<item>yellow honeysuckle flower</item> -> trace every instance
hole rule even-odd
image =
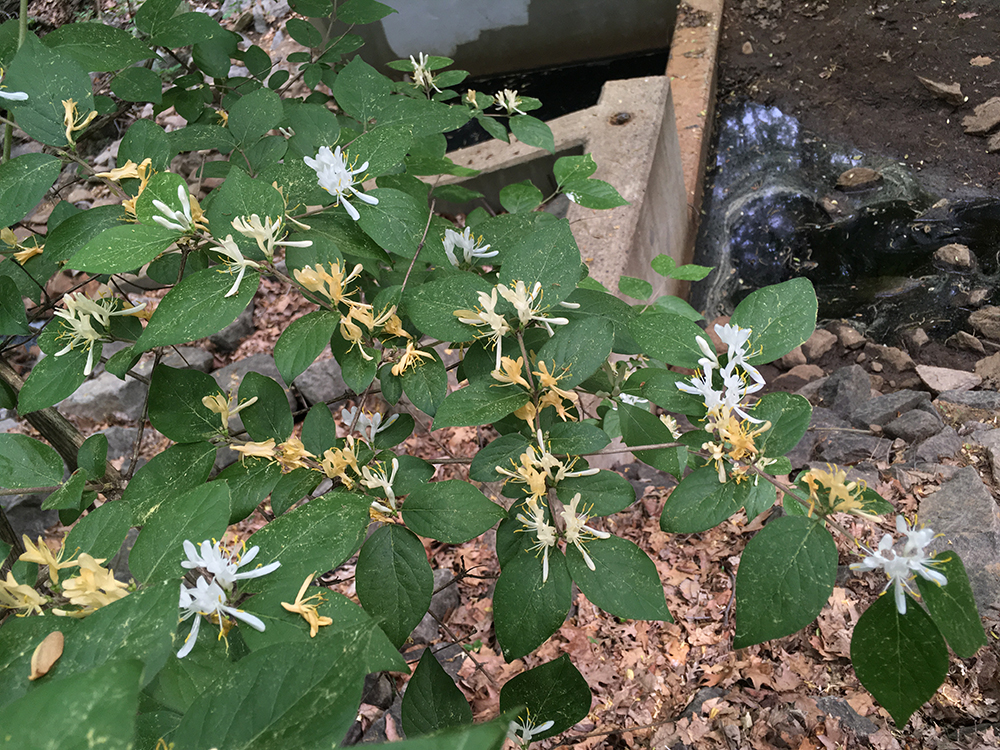
[[[21,251],[15,252],[12,256],[16,262],[22,265],[31,258],[43,253],[44,245],[36,245],[34,246],[24,247]]]
[[[331,625],[333,621],[330,617],[318,615],[317,606],[325,600],[321,592],[308,597],[303,598],[305,592],[316,575],[316,571],[307,576],[296,596],[294,603],[281,602],[281,606],[288,611],[302,616],[309,625],[311,638],[316,636],[320,627]]]
[[[320,265],[306,267],[302,269],[293,269],[293,275],[296,281],[307,290],[324,295],[335,305],[348,301],[347,297],[353,294],[355,290],[346,291],[347,285],[361,274],[363,268],[362,264],[357,264],[350,273],[345,275],[339,263],[329,263],[329,272]]]
[[[412,341],[408,341],[406,348],[398,363],[392,366],[391,371],[394,376],[400,376],[403,372],[411,367],[415,369],[419,367],[421,363],[419,359],[424,358],[434,360],[433,354],[419,350],[414,345]]]
[[[361,475],[354,449],[354,439],[350,435],[347,439],[348,445],[344,448],[335,448],[326,450],[320,463],[324,473],[329,478],[340,478],[344,485],[349,489],[353,487],[355,481],[347,472],[347,468],[352,468],[356,474]]]
[[[301,440],[295,437],[289,437],[287,440],[278,446],[279,453],[277,459],[283,471],[287,472],[299,468],[306,467],[305,459],[310,458],[315,458],[314,454],[306,450]]]
[[[80,573],[77,577],[66,580],[63,586],[63,592],[72,604],[79,606],[81,610],[70,615],[74,617],[83,617],[103,607],[128,595],[127,584],[118,581],[110,570],[101,566],[105,559],[96,559],[85,553],[79,556],[78,561]]]
[[[202,400],[203,405],[211,411],[220,415],[223,430],[227,432],[228,428],[229,419],[244,409],[257,402],[259,397],[255,396],[240,403],[235,408],[231,408],[230,405],[234,400],[234,395],[231,393],[227,396],[220,391],[215,394],[203,397]]]
[[[63,550],[62,548],[57,555],[53,555],[51,551],[40,536],[37,539],[37,545],[32,543],[26,534],[21,536],[26,551],[18,559],[22,561],[48,566],[48,575],[53,584],[59,584],[59,577],[58,570],[71,567],[78,565],[76,560],[61,561]]]
[[[89,125],[98,114],[96,110],[84,116],[78,115],[77,104],[74,100],[70,99],[61,101],[64,108],[64,114],[65,136],[69,146],[75,146],[75,140],[72,133],[85,129]]]
[[[142,164],[137,164],[131,160],[127,160],[126,164],[121,167],[105,172],[95,174],[95,177],[108,179],[116,182],[126,178],[139,179],[141,183],[141,187],[145,187],[151,176],[151,158],[147,158],[140,163]]]
[[[25,616],[32,613],[42,615],[41,606],[47,602],[47,598],[38,593],[34,588],[26,584],[18,584],[12,573],[8,572],[6,576],[6,581],[0,580],[0,607],[15,610],[23,610],[18,616]]]
[[[523,362],[523,357],[519,357],[515,360],[509,357],[503,356],[501,359],[501,368],[493,370],[491,374],[494,379],[499,381],[502,385],[517,384],[525,388],[530,389],[529,382],[522,376]]]
[[[274,460],[275,441],[272,437],[267,440],[262,442],[248,442],[242,445],[235,445],[231,446],[232,449],[242,454],[242,458],[251,457],[259,457]]]

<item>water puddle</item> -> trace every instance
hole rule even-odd
[[[889,344],[906,328],[923,327],[931,336],[945,338],[960,329],[973,309],[993,302],[1000,279],[1000,201],[988,198],[938,202],[907,166],[822,141],[777,108],[741,101],[720,106],[714,163],[708,177],[702,219],[696,246],[696,262],[717,270],[692,289],[692,304],[710,318],[727,312],[755,288],[802,275],[814,281],[820,302],[820,319],[847,318],[856,322],[873,338]],[[938,249],[952,243],[966,244],[976,258],[971,268],[933,257]]]

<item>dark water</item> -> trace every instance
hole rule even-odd
[[[906,166],[823,141],[776,108],[741,101],[720,107],[713,166],[709,174],[695,260],[717,270],[692,290],[692,303],[709,317],[728,312],[751,290],[798,276],[808,277],[817,288],[821,318],[847,318],[856,321],[875,339],[891,343],[901,330],[920,325],[932,336],[947,337],[962,327],[973,307],[995,302],[1000,266],[1000,200],[980,199],[938,203]],[[933,251],[950,243],[966,244],[978,258],[978,268],[961,272],[932,263]],[[879,171],[882,178],[867,189],[851,191],[836,188],[840,173],[855,167],[867,167]]]
[[[507,89],[518,91],[520,95],[533,97],[542,101],[542,107],[527,114],[547,121],[597,104],[604,83],[608,81],[664,75],[669,57],[669,49],[662,49],[635,56],[592,61],[568,66],[512,73],[499,76],[466,79],[458,88],[463,92],[469,89],[491,94]],[[487,140],[491,137],[474,120],[460,129],[446,134],[449,151]],[[495,114],[502,111],[493,107],[489,112]]]

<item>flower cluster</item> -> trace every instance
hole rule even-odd
[[[557,376],[549,372],[547,363],[540,359],[536,364],[536,369],[530,372],[535,375],[541,395],[537,403],[529,402],[515,412],[515,416],[526,421],[529,425],[533,424],[536,414],[549,406],[554,407],[561,421],[576,421],[576,417],[567,411],[567,403],[572,406],[578,403],[579,395],[575,392],[558,387],[558,381],[567,376],[567,371]],[[522,373],[524,365],[523,357],[519,357],[515,360],[509,357],[501,356],[500,366],[491,373],[492,377],[502,385],[519,385],[531,391],[531,386]]]
[[[926,548],[935,536],[933,531],[928,528],[918,529],[908,523],[901,514],[896,516],[896,531],[905,536],[905,541],[901,550],[897,550],[892,535],[887,533],[883,535],[876,549],[872,550],[862,545],[865,555],[862,563],[855,563],[850,566],[851,570],[869,571],[883,569],[889,580],[883,589],[883,593],[893,586],[896,606],[899,614],[905,615],[907,607],[906,597],[907,593],[919,598],[919,593],[912,587],[911,583],[917,575],[940,586],[948,584],[946,576],[933,568],[939,561],[927,554]]]
[[[136,212],[136,203],[139,196],[147,186],[153,174],[151,163],[151,158],[146,158],[139,165],[128,159],[125,165],[107,172],[97,173],[95,177],[102,178],[117,182],[123,179],[138,179],[140,183],[136,195],[130,199],[123,201],[122,205],[125,210],[135,218]]]
[[[270,216],[265,216],[263,223],[257,214],[253,214],[248,217],[244,216],[238,217],[231,222],[233,227],[244,236],[254,239],[258,247],[268,261],[273,263],[275,246],[297,247],[302,248],[311,247],[313,243],[310,239],[297,241],[278,239],[284,236],[283,216],[273,221]]]
[[[262,458],[279,463],[283,472],[289,472],[299,468],[311,468],[306,459],[316,459],[315,455],[307,450],[299,438],[292,436],[280,444],[276,444],[273,438],[258,442],[248,442],[241,445],[231,445],[232,449],[242,454],[243,458],[249,457]]]
[[[64,321],[65,330],[57,336],[61,339],[69,337],[69,343],[54,355],[61,356],[80,346],[87,349],[88,357],[84,373],[89,376],[93,369],[94,361],[94,343],[111,339],[107,332],[111,317],[136,314],[145,308],[145,303],[119,310],[114,309],[114,301],[109,298],[90,299],[82,293],[70,293],[63,296],[64,309],[57,309],[54,314]],[[102,330],[94,328],[95,321],[100,325]]]
[[[546,508],[538,496],[532,496],[525,504],[529,516],[519,512],[517,518],[525,527],[518,530],[535,533],[536,543],[528,549],[542,553],[542,579],[543,585],[547,580],[549,569],[548,558],[550,549],[555,547],[560,537],[564,538],[567,544],[572,544],[580,553],[589,569],[594,571],[596,566],[584,547],[585,543],[594,539],[607,539],[611,534],[593,528],[587,524],[589,517],[585,509],[578,513],[577,507],[581,499],[581,493],[576,493],[568,505],[564,504],[559,512],[562,522],[561,534],[556,526],[548,522]]]
[[[341,419],[348,432],[357,432],[365,442],[370,445],[374,444],[375,435],[384,431],[398,419],[399,414],[393,414],[383,422],[383,415],[379,412],[369,412],[361,411],[355,406],[348,409],[344,408],[341,412]]]
[[[201,398],[203,405],[211,411],[220,415],[223,433],[228,433],[230,418],[258,401],[258,397],[254,396],[235,405],[236,397],[235,388],[227,395],[221,392]]]
[[[455,254],[456,247],[462,250],[465,265],[471,265],[475,258],[491,258],[499,254],[497,250],[489,251],[490,244],[482,245],[483,237],[473,237],[471,228],[466,227],[461,234],[451,229],[446,229],[443,244],[445,252],[452,266],[459,267],[461,262]]]
[[[428,57],[425,53],[420,52],[417,59],[410,55],[410,61],[413,69],[412,74],[413,82],[428,92],[431,88],[441,94],[441,90],[435,85],[433,74],[428,66]]]
[[[34,613],[43,614],[42,606],[51,603],[75,605],[76,609],[53,608],[53,614],[78,618],[85,617],[100,608],[128,595],[128,585],[115,579],[113,572],[101,565],[105,559],[96,559],[85,553],[72,560],[62,560],[63,550],[54,555],[40,537],[35,544],[24,534],[21,539],[26,550],[18,559],[22,561],[47,566],[49,587],[57,596],[47,597],[28,584],[19,584],[11,572],[7,573],[6,580],[0,581],[0,608],[15,610],[22,616]],[[75,567],[79,569],[78,575],[61,581],[59,571]]]
[[[725,483],[727,461],[733,464],[732,476],[738,481],[744,479],[750,467],[762,468],[772,461],[761,457],[755,439],[770,428],[771,424],[752,417],[743,409],[745,397],[762,389],[765,382],[758,370],[749,363],[748,359],[751,355],[747,344],[753,331],[729,324],[715,325],[715,331],[727,348],[726,363],[722,364],[711,343],[700,335],[695,339],[704,356],[697,361],[702,369],[687,382],[676,383],[679,390],[701,397],[708,411],[706,430],[716,434],[716,440],[703,443],[702,448],[716,464],[720,482]],[[718,369],[722,385],[721,390],[715,387],[715,372]],[[759,428],[753,429],[750,424],[761,424]]]
[[[801,476],[798,481],[809,489],[810,516],[815,509],[823,516],[839,512],[848,513],[870,519],[878,518],[877,514],[868,513],[862,497],[866,489],[866,484],[863,480],[858,482],[847,482],[846,472],[841,468],[828,464],[826,470],[812,469]]]
[[[364,182],[365,177],[355,180],[355,175],[364,174],[370,162],[366,161],[359,167],[355,168],[358,158],[348,166],[348,155],[338,146],[333,152],[326,146],[320,148],[315,158],[303,157],[303,161],[316,172],[319,186],[335,197],[334,206],[342,204],[352,219],[356,221],[360,219],[360,213],[346,200],[350,195],[370,205],[378,205],[378,198],[358,191],[354,184]]]
[[[202,615],[220,627],[220,638],[224,637],[233,624],[232,619],[237,619],[260,631],[265,630],[265,625],[260,619],[229,604],[231,599],[236,600],[234,589],[237,581],[260,577],[280,568],[280,562],[276,561],[264,566],[239,573],[239,569],[253,561],[259,552],[259,547],[255,546],[243,553],[223,547],[221,542],[203,541],[198,548],[190,540],[185,540],[183,546],[187,558],[181,562],[182,567],[200,572],[194,587],[181,583],[179,604],[181,622],[194,617],[190,631],[177,655],[180,659],[189,654],[195,645]]]

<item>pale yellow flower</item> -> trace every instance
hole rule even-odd
[[[419,350],[414,345],[412,341],[408,341],[404,352],[398,363],[392,366],[391,371],[394,376],[399,376],[406,370],[411,367],[417,369],[421,364],[420,359],[423,358],[434,360],[433,354]]]
[[[0,607],[15,610],[23,610],[18,616],[23,616],[33,613],[42,614],[41,606],[49,601],[27,584],[18,584],[12,573],[8,572],[5,581],[0,580]]]
[[[18,559],[22,561],[48,566],[48,574],[51,581],[56,586],[59,582],[58,570],[71,567],[78,565],[77,560],[61,561],[63,550],[62,547],[57,555],[53,555],[51,551],[40,536],[37,539],[37,545],[33,544],[27,535],[22,535],[23,544],[26,550]]]
[[[265,458],[275,460],[275,441],[272,437],[267,440],[262,442],[248,442],[242,445],[235,445],[231,446],[232,449],[242,454],[242,458],[253,457]]]
[[[310,458],[315,458],[314,454],[306,450],[302,442],[299,438],[292,436],[278,446],[279,453],[277,459],[281,466],[283,471],[288,472],[298,468],[306,467],[305,459]]]
[[[513,471],[500,466],[495,467],[496,472],[509,478],[516,482],[522,482],[527,484],[530,494],[535,497],[542,497],[547,493],[546,479],[548,475],[543,466],[538,467],[533,448],[529,447],[520,457],[520,465],[513,462]]]
[[[229,419],[244,409],[257,402],[259,397],[255,396],[240,403],[234,408],[230,406],[234,399],[234,397],[232,393],[227,396],[220,391],[215,394],[203,397],[202,400],[203,405],[211,411],[220,415],[223,430],[228,432],[228,427]]]
[[[530,389],[530,385],[522,374],[523,364],[523,357],[519,357],[515,360],[509,357],[503,356],[501,359],[501,368],[493,370],[491,374],[494,379],[505,385],[512,384],[517,384]]]
[[[311,638],[316,636],[320,627],[331,625],[333,621],[330,617],[318,615],[317,606],[325,600],[321,592],[311,596],[303,598],[305,592],[316,575],[316,571],[307,576],[298,593],[293,604],[281,602],[281,606],[288,611],[302,616],[309,625]]]
[[[12,256],[16,262],[22,265],[31,258],[43,253],[44,245],[34,245],[36,246],[23,247],[21,251],[15,252]]]
[[[328,298],[335,305],[347,301],[347,297],[353,294],[355,290],[347,291],[347,285],[361,274],[364,267],[358,263],[351,272],[345,275],[339,263],[329,263],[329,272],[320,265],[293,270],[293,275],[296,281],[307,290],[321,294]]]
[[[100,565],[105,559],[96,559],[85,553],[80,555],[78,561],[80,572],[77,577],[66,580],[63,586],[63,592],[70,602],[82,608],[79,612],[71,613],[73,617],[83,617],[103,607],[128,595],[127,585],[115,579],[112,571]]]
[[[85,129],[93,120],[98,114],[96,110],[91,112],[85,116],[78,115],[77,104],[74,100],[70,99],[61,101],[64,108],[64,114],[65,136],[69,146],[75,146],[75,140],[72,133]]]

